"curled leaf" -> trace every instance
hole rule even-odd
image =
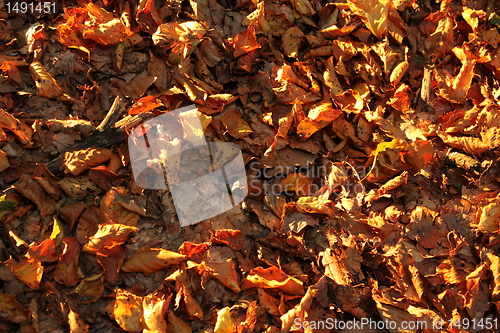
[[[159,248],[152,248],[147,246],[140,249],[128,260],[124,263],[121,269],[125,272],[141,272],[147,275],[151,274],[157,271],[180,263],[185,259],[185,255]]]

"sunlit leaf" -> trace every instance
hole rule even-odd
[[[86,244],[83,249],[87,251],[99,251],[103,249],[108,249],[113,247],[119,245],[123,244],[131,232],[134,232],[138,230],[138,228],[121,224],[100,224],[96,233],[90,238]]]
[[[113,314],[114,318],[121,328],[128,332],[143,332],[143,327],[141,321],[143,313],[142,302],[143,304],[143,297],[137,295],[125,290],[117,288],[115,292],[116,292],[115,300],[113,310]]]
[[[13,258],[8,259],[5,264],[9,266],[13,274],[20,280],[25,283],[28,287],[32,289],[39,288],[41,281],[43,273],[43,267],[40,261],[37,260],[28,256],[26,257],[20,257],[18,261]]]
[[[148,275],[165,268],[178,264],[184,260],[185,256],[176,252],[166,250],[160,248],[142,247],[129,259],[125,262],[121,268],[125,272],[141,272]]]
[[[304,288],[302,282],[288,275],[277,267],[270,267],[266,269],[261,267],[257,267],[251,270],[248,275],[243,281],[242,289],[246,289],[254,287],[261,288],[269,288],[281,290],[292,295],[304,295]]]
[[[214,333],[235,333],[237,332],[236,327],[231,316],[230,309],[229,307],[224,307],[218,311],[216,325],[215,323]]]

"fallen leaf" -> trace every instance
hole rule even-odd
[[[64,156],[64,165],[67,171],[73,175],[76,176],[86,170],[103,163],[109,160],[113,154],[110,149],[102,148],[89,148],[70,152],[66,152]]]
[[[231,316],[230,309],[229,307],[225,307],[221,309],[220,309],[217,314],[217,319],[214,330],[214,333],[235,333],[237,332],[236,327]]]
[[[291,295],[304,295],[304,290],[302,282],[288,275],[277,267],[270,267],[266,269],[261,267],[256,268],[251,270],[247,276],[243,279],[242,286],[243,290],[254,287],[261,288],[269,288],[281,290]]]
[[[44,269],[40,261],[28,256],[21,257],[17,260],[11,258],[5,261],[6,265],[10,266],[10,269],[15,276],[21,281],[25,283],[28,287],[32,289],[39,289]]]
[[[246,30],[241,32],[234,38],[233,45],[234,50],[233,55],[236,58],[254,50],[261,48],[261,45],[257,42],[255,29],[253,26],[249,26]]]
[[[116,293],[115,300],[113,308],[113,314],[114,318],[119,325],[124,330],[128,332],[143,332],[143,326],[141,322],[143,312],[143,297],[134,294],[125,290],[117,288],[115,292]]]
[[[143,310],[142,319],[143,326],[144,328],[143,332],[145,333],[166,332],[168,327],[166,320],[166,316],[172,296],[171,294],[167,295],[162,291],[158,291],[147,295],[143,297],[142,306]]]
[[[389,9],[391,5],[391,1],[357,0],[348,0],[347,3],[349,7],[353,12],[353,13],[361,18],[365,24],[372,32],[377,38],[381,39],[388,30],[388,21]]]
[[[122,271],[127,272],[141,272],[147,275],[149,275],[159,270],[167,268],[173,265],[177,265],[185,259],[185,255],[159,248],[142,247],[129,259],[125,262],[121,268]]]
[[[103,285],[104,278],[102,273],[99,273],[84,279],[76,287],[74,291],[80,295],[80,302],[84,304],[92,303],[96,301],[101,297],[104,290],[104,283]]]
[[[59,260],[54,272],[54,278],[58,283],[63,284],[69,287],[75,286],[79,282],[78,268],[79,268],[78,264],[80,249],[80,245],[76,238],[66,238],[62,240],[64,245],[62,255]]]
[[[115,246],[123,244],[128,237],[131,232],[136,232],[138,228],[121,224],[99,224],[97,232],[92,236],[89,239],[87,243],[83,248],[86,251],[97,252],[105,249],[109,249]]]
[[[333,109],[331,103],[327,102],[325,103],[319,103],[313,106],[309,111],[307,118],[301,121],[297,127],[297,132],[302,141],[303,140],[308,138],[320,129],[326,126],[342,114],[342,111],[337,109]]]
[[[42,188],[32,177],[27,174],[22,174],[19,181],[12,187],[17,191],[30,200],[35,203],[40,212],[41,216],[46,216],[54,213],[56,204],[54,200],[50,197],[47,194]]]
[[[14,299],[11,295],[0,293],[0,316],[5,320],[22,325],[27,323],[29,316],[27,311],[23,308],[20,303]]]

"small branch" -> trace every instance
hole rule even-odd
[[[102,131],[106,129],[111,127],[116,122],[123,111],[126,104],[126,102],[122,97],[118,96],[117,95],[112,105],[104,119],[101,123],[97,128],[98,131]]]

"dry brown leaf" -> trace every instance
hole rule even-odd
[[[284,55],[288,57],[297,58],[298,56],[299,48],[301,41],[300,37],[304,35],[302,31],[297,27],[295,26],[288,29],[282,37],[282,47],[284,51]]]
[[[102,273],[88,277],[82,280],[75,289],[75,292],[79,294],[81,303],[86,304],[94,302],[98,300],[101,296],[104,290],[104,278]]]
[[[11,295],[0,293],[0,315],[3,319],[14,323],[25,324],[28,320],[28,313]]]
[[[63,240],[64,246],[61,258],[60,258],[55,270],[54,275],[54,279],[59,283],[71,287],[77,284],[79,280],[78,269],[78,264],[80,249],[80,245],[77,239],[73,238],[65,238]]]
[[[121,268],[122,271],[127,272],[141,272],[147,275],[149,275],[159,270],[164,269],[173,265],[177,265],[185,259],[185,256],[179,253],[159,248],[152,248],[147,246],[140,249],[129,259],[125,262]]]
[[[52,199],[32,177],[27,174],[22,174],[19,180],[13,187],[17,191],[30,200],[35,203],[39,210],[41,215],[44,216],[49,215],[55,212],[55,207],[56,203],[54,199]]]

